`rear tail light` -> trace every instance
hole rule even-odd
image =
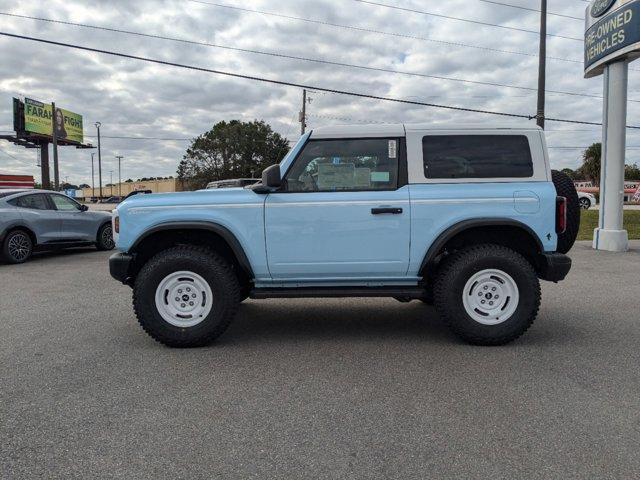
[[[556,233],[561,234],[566,231],[567,223],[567,198],[559,196],[556,199]]]

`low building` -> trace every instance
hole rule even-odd
[[[0,189],[9,189],[22,188],[33,189],[35,185],[35,181],[33,176],[27,175],[22,175],[0,174]]]
[[[163,179],[131,182],[125,182],[111,186],[102,186],[102,197],[121,196],[125,196],[133,191],[146,190],[150,190],[154,193],[167,193],[183,191],[184,189],[183,182],[176,178]],[[82,190],[82,197],[86,199],[100,196],[99,188],[86,188]]]

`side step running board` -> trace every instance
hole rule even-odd
[[[250,293],[250,298],[256,299],[277,298],[336,298],[359,297],[408,297],[416,299],[423,297],[425,293],[425,288],[416,286],[414,287],[309,287],[287,288],[255,288]]]

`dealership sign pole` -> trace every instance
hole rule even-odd
[[[594,232],[593,249],[621,252],[628,250],[628,233],[623,228],[624,173],[626,138],[628,76],[628,63],[640,57],[640,0],[594,0],[586,9],[585,48],[585,78],[603,75],[604,81],[603,131],[600,188],[600,213],[598,226]]]

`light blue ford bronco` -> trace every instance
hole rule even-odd
[[[575,240],[580,209],[574,186],[568,178],[550,169],[543,130],[530,127],[399,125],[321,127],[303,136],[280,163],[264,170],[261,183],[248,187],[136,196],[119,205],[113,215],[113,230],[118,252],[110,258],[111,276],[133,288],[133,308],[143,329],[157,341],[176,348],[207,345],[223,333],[245,298],[358,297],[390,297],[404,302],[418,300],[434,305],[443,320],[464,340],[479,345],[501,345],[516,339],[528,329],[537,315],[541,297],[539,279],[557,282],[565,278],[572,263],[566,254]]]

